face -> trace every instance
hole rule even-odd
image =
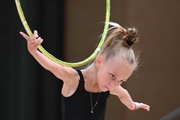
[[[104,57],[102,56],[101,56],[97,59],[96,64],[98,68],[97,77],[97,79],[98,83],[101,90],[104,91],[112,90],[116,88],[121,84],[127,80],[129,78],[133,71],[130,64],[123,60],[118,57],[116,57],[112,59],[105,61]]]

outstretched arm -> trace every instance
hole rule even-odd
[[[38,63],[46,69],[52,72],[55,76],[64,81],[68,79],[71,75],[70,75],[74,70],[70,67],[66,67],[55,62],[51,60],[38,50],[38,46],[43,42],[43,39],[40,37],[39,36],[37,31],[35,29],[34,34],[34,36],[33,37],[29,37],[29,36],[22,32],[19,33],[27,40],[27,44],[28,50],[33,57],[38,61]]]
[[[110,91],[111,94],[118,96],[118,97],[122,103],[126,106],[131,110],[135,110],[141,108],[146,109],[144,110],[150,111],[150,106],[146,104],[137,102],[134,102],[131,97],[127,90],[123,88],[120,86],[119,87],[115,89]]]

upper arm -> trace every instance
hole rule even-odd
[[[67,67],[57,63],[53,63],[53,64],[49,70],[50,71],[58,78],[65,82],[72,79],[74,76],[77,76],[77,72],[75,71],[76,70],[70,67]]]
[[[72,68],[71,67],[67,67],[57,63],[58,62],[53,61],[47,57],[42,53],[38,51],[37,51],[32,54],[34,57],[40,64],[42,66],[46,69],[53,73],[56,77],[64,81],[64,82],[68,80],[76,75],[77,77],[77,72]]]
[[[118,96],[119,98],[123,98],[127,93],[127,90],[122,87],[123,86],[118,86],[116,89],[110,90],[110,94]]]

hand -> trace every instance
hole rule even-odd
[[[27,43],[28,51],[32,54],[36,52],[38,47],[43,41],[44,40],[40,37],[39,36],[37,31],[35,29],[34,34],[34,36],[33,37],[29,37],[28,35],[23,32],[20,32],[20,33],[27,41]]]
[[[146,110],[149,111],[150,111],[150,106],[146,104],[142,103],[134,102],[135,108],[134,110],[141,108]]]

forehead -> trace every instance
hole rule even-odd
[[[106,61],[105,62],[107,67],[109,71],[114,73],[118,75],[116,76],[123,76],[127,78],[132,74],[133,70],[132,69],[132,65],[125,60],[118,57],[115,57]]]

